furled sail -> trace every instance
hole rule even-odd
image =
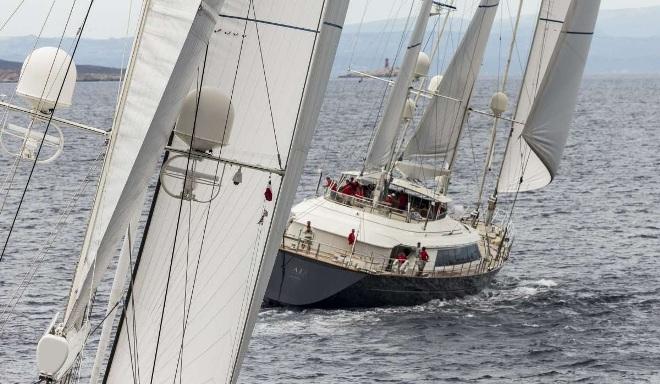
[[[413,78],[415,69],[421,48],[432,5],[432,0],[424,0],[411,35],[402,64],[393,87],[389,95],[383,116],[380,120],[366,158],[366,168],[373,169],[379,169],[388,165],[392,158],[396,145],[396,139],[401,129],[402,112],[407,101],[409,88]]]
[[[405,148],[404,157],[409,158],[416,155],[429,156],[444,160],[450,163],[459,140],[462,127],[476,79],[479,73],[488,39],[498,7],[499,0],[481,0],[479,6],[472,19],[462,40],[444,74],[437,90],[437,94],[427,106],[417,129]]]
[[[162,175],[135,270],[133,284],[122,316],[105,377],[107,383],[131,383],[137,375],[139,382],[236,383],[242,355],[246,350],[290,210],[321,105],[349,0],[225,0],[210,42],[208,58],[192,91],[216,89],[229,97],[233,122],[227,144],[212,154],[228,161],[202,160],[189,168],[184,160],[177,169],[212,180],[213,186],[199,186],[183,200],[164,185],[170,181]],[[166,162],[175,161],[177,147],[185,152],[187,144],[175,136]]]
[[[203,55],[208,37],[213,30],[215,14],[210,12],[221,0],[198,1],[178,0],[149,0],[144,3],[140,27],[133,49],[133,54],[114,121],[110,145],[96,197],[92,216],[87,231],[80,261],[77,267],[65,315],[65,325],[67,329],[78,328],[83,321],[85,311],[112,258],[116,255],[116,250],[135,212],[140,209],[147,186],[170,133],[181,103],[195,76],[199,60]]]
[[[538,189],[550,183],[556,174],[567,139],[580,85],[592,38],[600,4],[600,0],[587,0],[583,1],[573,1],[568,9],[567,16],[557,42],[531,106],[523,129],[514,130],[508,148],[502,174],[502,181],[498,187],[499,192],[516,192],[521,179],[520,191]],[[535,60],[529,65],[543,65],[541,58]]]
[[[538,92],[554,50],[559,39],[567,12],[572,0],[542,0],[526,68],[524,75],[514,116],[514,120],[521,123],[513,123],[512,139],[508,146],[498,185],[498,192],[514,192],[518,190],[521,176],[523,176],[523,181],[520,185],[520,191],[532,190],[547,185],[550,181],[550,176],[542,162],[531,150],[525,140],[521,138],[523,128]],[[522,173],[523,167],[525,170],[524,177]]]

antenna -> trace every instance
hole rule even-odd
[[[229,98],[217,88],[209,87],[202,87],[200,92],[193,90],[185,98],[173,133],[189,147],[183,155],[180,150],[177,155],[170,157],[163,165],[160,175],[161,184],[165,192],[172,197],[200,202],[208,202],[214,199],[220,192],[218,175],[202,173],[197,170],[203,161],[214,161],[209,158],[214,149],[222,147],[228,144],[231,133],[233,118],[233,112]],[[208,189],[208,193],[201,193],[200,188]]]
[[[52,113],[58,107],[66,107],[71,105],[77,77],[77,71],[71,57],[64,50],[53,47],[44,47],[35,50],[27,57],[22,66],[21,73],[15,93],[30,105],[30,109],[10,108],[26,113],[30,119],[26,126],[13,123],[6,120],[0,130],[0,148],[11,156],[44,163],[53,162],[63,151],[64,139],[61,129],[52,120]],[[45,134],[48,123],[56,134]],[[40,159],[35,159],[40,144],[42,148]]]

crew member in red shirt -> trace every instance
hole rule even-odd
[[[395,260],[396,265],[396,269],[397,273],[400,272],[400,269],[403,263],[407,261],[407,257],[403,250],[401,251],[400,251],[396,257],[396,262]]]
[[[420,252],[419,253],[419,258],[418,262],[419,266],[419,273],[420,275],[423,271],[427,262],[428,262],[429,258],[428,252],[427,252],[425,247],[422,247]]]
[[[348,243],[351,247],[351,249],[354,244],[356,239],[355,233],[355,229],[352,229],[348,236]]]

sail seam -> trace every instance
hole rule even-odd
[[[290,29],[303,31],[318,34],[319,30],[312,29],[293,25],[286,24],[270,21],[260,19],[245,17],[228,15],[224,14],[217,15],[220,17],[239,20],[247,21],[251,21],[256,23],[260,23],[269,25],[281,27]]]

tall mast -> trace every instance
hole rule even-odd
[[[378,125],[375,136],[365,160],[364,168],[389,168],[401,129],[402,116],[408,97],[410,85],[415,75],[417,63],[433,2],[432,0],[424,0],[416,20],[406,51],[402,65],[388,99],[383,116]]]
[[[523,0],[520,0],[514,26],[512,33],[512,39],[510,44],[502,82],[498,93],[495,94],[491,102],[491,108],[495,114],[494,116],[490,134],[490,139],[487,156],[485,162],[482,176],[476,202],[476,214],[477,218],[480,209],[486,178],[491,168],[496,139],[497,129],[501,114],[506,107],[507,99],[505,95],[506,89],[512,57],[516,41],[523,3]]]

